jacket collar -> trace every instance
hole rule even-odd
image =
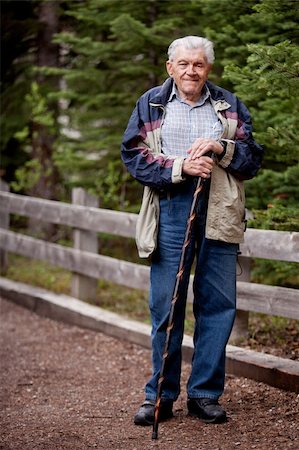
[[[173,86],[173,79],[169,77],[165,81],[158,91],[153,97],[149,99],[150,103],[157,106],[165,106],[171,94]]]
[[[218,86],[209,81],[207,81],[206,84],[207,85],[209,89],[211,94],[211,98],[215,101],[220,101],[218,100],[225,101],[225,96],[224,98],[223,90]]]
[[[149,100],[152,105],[161,106],[165,106],[172,92],[173,88],[173,79],[170,77],[165,80],[165,81],[157,93],[157,90],[154,95]],[[226,101],[222,89],[209,81],[207,81],[206,84],[210,92],[212,101],[216,103],[217,102],[224,102],[223,106],[226,105],[223,109],[227,109],[230,105]]]

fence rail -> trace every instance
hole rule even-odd
[[[48,222],[60,225],[65,225],[79,229],[100,232],[104,232],[125,237],[134,237],[137,216],[135,214],[97,208],[42,199],[5,192],[1,192],[0,197],[0,211],[12,213],[34,218],[43,222]]]
[[[93,237],[92,243],[97,233],[103,232],[128,238],[134,238],[137,214],[114,211],[88,206],[58,202],[14,194],[5,191],[2,186],[0,193],[0,208],[2,219],[0,223],[0,246],[1,252],[11,252],[35,259],[44,260],[73,272],[74,276],[81,277],[76,285],[92,283],[94,279],[101,278],[122,285],[139,289],[147,290],[149,286],[149,267],[94,253],[97,249],[86,251],[82,242]],[[239,337],[246,332],[248,317],[244,312],[252,311],[292,318],[299,319],[299,291],[295,289],[250,283],[250,266],[251,258],[261,258],[293,262],[299,262],[299,233],[264,230],[248,229],[245,235],[245,242],[241,245],[243,274],[237,283],[237,303],[238,313],[236,322],[234,338]],[[81,244],[71,248],[51,243],[20,234],[9,230],[7,216],[12,213],[17,214],[47,222],[74,227]],[[77,296],[83,300],[88,291],[78,289]],[[191,287],[189,287],[188,301],[192,301]],[[76,191],[81,194],[85,192],[81,189]]]

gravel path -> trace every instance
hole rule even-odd
[[[132,419],[143,398],[143,385],[149,375],[150,352],[131,343],[120,341],[102,334],[42,318],[2,298],[1,303],[1,340],[0,344],[1,376],[1,422],[0,449],[5,450],[84,450],[89,448],[124,450],[229,450],[238,449],[277,450],[298,449],[299,399],[296,394],[279,390],[244,378],[228,377],[225,394],[222,399],[229,416],[228,424],[208,425],[186,415],[186,401],[185,386],[189,367],[184,363],[182,379],[182,395],[175,405],[175,418],[159,425],[159,441],[151,441],[151,428],[134,426]]]

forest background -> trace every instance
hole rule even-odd
[[[215,43],[216,61],[210,78],[215,83],[236,93],[250,110],[253,119],[255,139],[265,147],[263,167],[256,178],[245,183],[247,203],[251,218],[249,226],[256,228],[299,231],[299,167],[298,163],[299,149],[298,112],[299,106],[299,53],[298,46],[299,0],[185,0],[181,1],[161,0],[35,0],[9,1],[1,0],[2,38],[1,67],[1,178],[9,183],[11,191],[54,200],[70,201],[72,187],[81,186],[99,197],[100,207],[135,212],[139,210],[142,187],[130,177],[120,160],[120,142],[129,117],[137,99],[144,91],[164,81],[167,75],[165,68],[168,46],[173,39],[190,34],[206,36]],[[272,273],[271,283],[299,287],[293,264],[274,262],[265,262],[260,268],[262,281]]]

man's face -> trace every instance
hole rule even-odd
[[[166,66],[168,73],[174,80],[178,89],[181,98],[193,102],[197,101],[201,94],[204,85],[207,79],[212,66],[211,64],[208,64],[205,52],[201,49],[187,49],[182,46],[176,47],[176,49],[173,61],[167,61]]]

